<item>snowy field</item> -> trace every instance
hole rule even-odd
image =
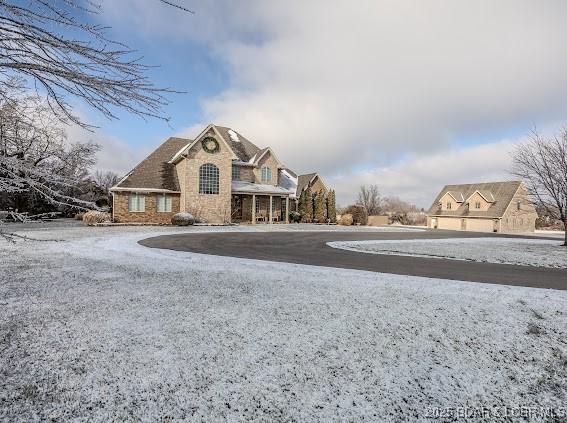
[[[542,267],[559,268],[567,268],[567,248],[561,246],[563,240],[552,240],[509,238],[491,238],[433,239],[413,240],[344,241],[327,243],[330,247],[365,253],[399,255],[448,259]]]
[[[10,244],[0,240],[0,421],[54,420],[123,421],[193,420],[206,421],[318,421],[322,420],[425,421],[444,408],[466,407],[473,411],[485,406],[494,414],[506,407],[558,407],[567,403],[567,292],[432,279],[202,255],[141,247],[136,241],[154,235],[181,231],[177,228],[76,228],[29,232],[35,238],[63,240]],[[194,228],[189,230],[244,230],[231,228]]]

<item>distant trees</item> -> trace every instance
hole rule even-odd
[[[358,204],[362,205],[365,208],[368,215],[377,215],[381,213],[381,199],[379,190],[378,185],[374,184],[369,185],[361,185],[358,196]]]
[[[513,153],[513,164],[512,173],[522,179],[525,183],[529,193],[533,197],[539,208],[544,210],[547,215],[562,222],[566,231],[564,246],[567,246],[567,128],[563,128],[558,135],[551,137],[544,137],[534,131],[529,140],[519,145]]]

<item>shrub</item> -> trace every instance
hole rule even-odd
[[[350,214],[346,214],[346,213],[341,215],[339,223],[340,225],[349,226],[353,224],[353,216]]]
[[[74,219],[77,220],[78,220],[82,221],[85,214],[85,212],[79,212],[74,215]]]
[[[97,211],[92,210],[85,213],[84,214],[82,220],[89,225],[91,225],[99,223],[107,223],[111,222],[111,215],[108,213]]]
[[[299,223],[301,220],[301,214],[295,211],[291,211],[289,214],[289,221],[292,223]]]
[[[367,225],[368,217],[365,207],[361,205],[353,205],[347,208],[346,214],[352,214],[353,224],[366,225]]]
[[[190,213],[184,212],[183,212],[175,214],[171,219],[171,223],[174,225],[179,226],[185,226],[192,225],[195,223],[195,219],[193,215]]]

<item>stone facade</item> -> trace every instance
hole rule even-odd
[[[178,212],[188,212],[194,215],[197,220],[205,223],[222,224],[234,221],[255,223],[253,216],[252,196],[255,192],[258,205],[258,216],[268,217],[270,213],[269,203],[271,194],[273,201],[272,216],[277,216],[280,221],[284,221],[288,211],[283,212],[286,198],[294,195],[297,190],[292,178],[286,177],[284,182],[281,171],[284,167],[269,148],[261,149],[230,128],[210,124],[193,140],[176,137],[170,137],[111,189],[114,199],[113,218],[119,222],[160,223],[169,223],[172,216]],[[128,192],[146,193],[145,212],[129,212],[128,207]],[[200,186],[202,166],[211,164],[207,177],[204,181],[214,181],[218,169],[218,192],[204,193]],[[172,196],[172,213],[158,213],[156,209],[156,196],[165,193]],[[271,171],[270,181],[262,181],[262,168],[267,166]],[[239,171],[235,181],[231,180],[236,167]],[[293,209],[293,199],[289,204],[289,208]],[[215,140],[206,140],[209,136]],[[204,148],[203,141],[207,143]]]
[[[125,192],[113,192],[113,213],[114,221],[118,223],[149,223],[170,224],[172,216],[180,210],[180,194],[169,194],[172,199],[172,212],[157,212],[156,197],[164,194],[150,193],[145,193],[145,212],[129,212],[128,199],[131,193]]]
[[[257,167],[253,170],[255,177],[255,182],[258,183],[277,186],[278,184],[279,172],[278,167],[279,163],[269,150],[262,158],[258,163]],[[267,182],[262,181],[261,176],[261,171],[262,167],[267,167],[271,169],[271,180]]]
[[[186,158],[179,163],[184,167],[184,171],[178,173],[184,180],[179,185],[184,187],[182,191],[185,198],[180,210],[190,213],[203,222],[208,223],[227,223],[231,221],[231,196],[232,164],[233,152],[212,132],[203,136],[214,136],[219,142],[219,151],[215,153],[209,153],[204,150],[200,142],[196,142],[189,151]],[[199,177],[200,167],[208,163],[215,165],[219,171],[219,194],[205,194],[199,193]]]

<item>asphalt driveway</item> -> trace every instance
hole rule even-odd
[[[335,249],[325,245],[331,241],[379,240],[459,238],[493,236],[492,234],[448,231],[409,231],[403,232],[259,232],[217,233],[193,233],[157,236],[139,241],[141,245],[149,247],[224,256],[351,269],[406,275],[531,287],[567,290],[567,272],[562,269],[448,260],[443,259],[371,254]]]

